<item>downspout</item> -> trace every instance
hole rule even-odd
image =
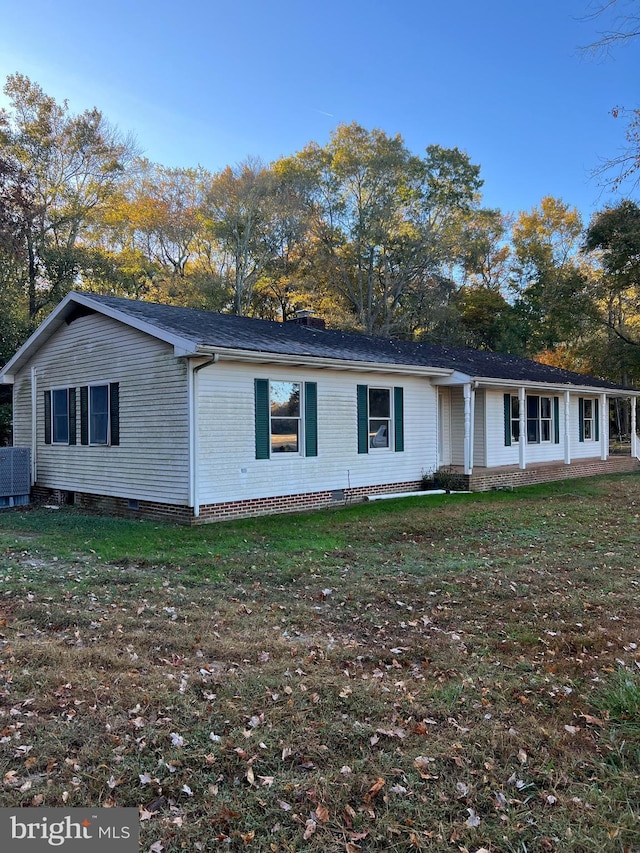
[[[31,371],[31,486],[35,484],[37,477],[37,368],[33,365]],[[15,401],[14,403],[14,413],[15,411]]]
[[[637,430],[637,399],[635,396],[631,398],[631,455],[636,458],[640,458],[639,452]]]
[[[199,457],[198,448],[198,415],[197,374],[201,369],[217,362],[218,355],[214,354],[205,361],[197,365],[193,364],[192,359],[188,359],[188,365],[189,377],[188,381],[189,437],[189,503],[193,508],[194,519],[198,517],[200,507],[198,497],[198,461]]]

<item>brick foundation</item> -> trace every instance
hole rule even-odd
[[[72,504],[86,511],[117,517],[152,520],[187,525],[196,525],[210,522],[275,514],[307,511],[362,502],[367,496],[419,491],[422,487],[421,480],[297,494],[257,498],[202,505],[197,518],[190,507],[146,501],[131,501],[127,499],[86,493],[47,489],[37,486],[32,489],[32,500],[39,502],[51,502],[59,505]],[[459,478],[459,488],[475,491],[485,491],[513,488],[558,480],[628,472],[640,472],[640,461],[631,457],[615,456],[605,461],[594,459],[578,461],[568,466],[560,463],[546,463],[523,470],[514,467],[476,470],[470,477],[455,471]]]
[[[516,468],[476,469],[471,476],[464,477],[466,488],[472,491],[488,491],[496,489],[505,489],[560,480],[640,471],[640,461],[630,456],[612,456],[605,460],[595,458],[576,461],[568,465],[561,463],[546,463],[535,465],[523,470]]]

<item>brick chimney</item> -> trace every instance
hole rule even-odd
[[[306,309],[296,310],[293,317],[287,320],[286,322],[308,327],[319,329],[324,329],[327,327],[324,319],[315,316],[313,311]]]

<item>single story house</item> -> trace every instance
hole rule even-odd
[[[510,355],[393,340],[329,330],[313,317],[281,323],[74,291],[63,300],[0,372],[1,381],[13,385],[14,445],[30,448],[32,494],[112,513],[189,523],[321,507],[383,494],[420,490],[423,475],[445,469],[458,471],[468,489],[487,489],[640,467],[636,422],[637,391]],[[632,448],[627,457],[609,457],[609,401],[619,396],[632,399]]]

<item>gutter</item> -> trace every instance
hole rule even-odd
[[[454,373],[453,369],[411,365],[400,365],[396,363],[374,362],[291,354],[287,354],[259,351],[254,352],[237,348],[203,347],[198,348],[197,352],[191,353],[190,357],[213,355],[221,361],[240,362],[262,364],[277,364],[295,366],[305,366],[323,369],[329,369],[350,371],[383,372],[396,374],[435,377],[449,377]]]
[[[440,386],[449,386],[453,384],[464,384],[464,382],[473,382],[475,387],[524,389],[555,390],[559,392],[572,391],[578,393],[594,394],[595,393],[618,397],[640,397],[640,390],[589,385],[580,385],[569,383],[560,383],[537,381],[504,379],[483,377],[476,377],[472,380],[471,376],[466,374],[457,376],[455,382],[447,381],[437,381],[433,384]]]

